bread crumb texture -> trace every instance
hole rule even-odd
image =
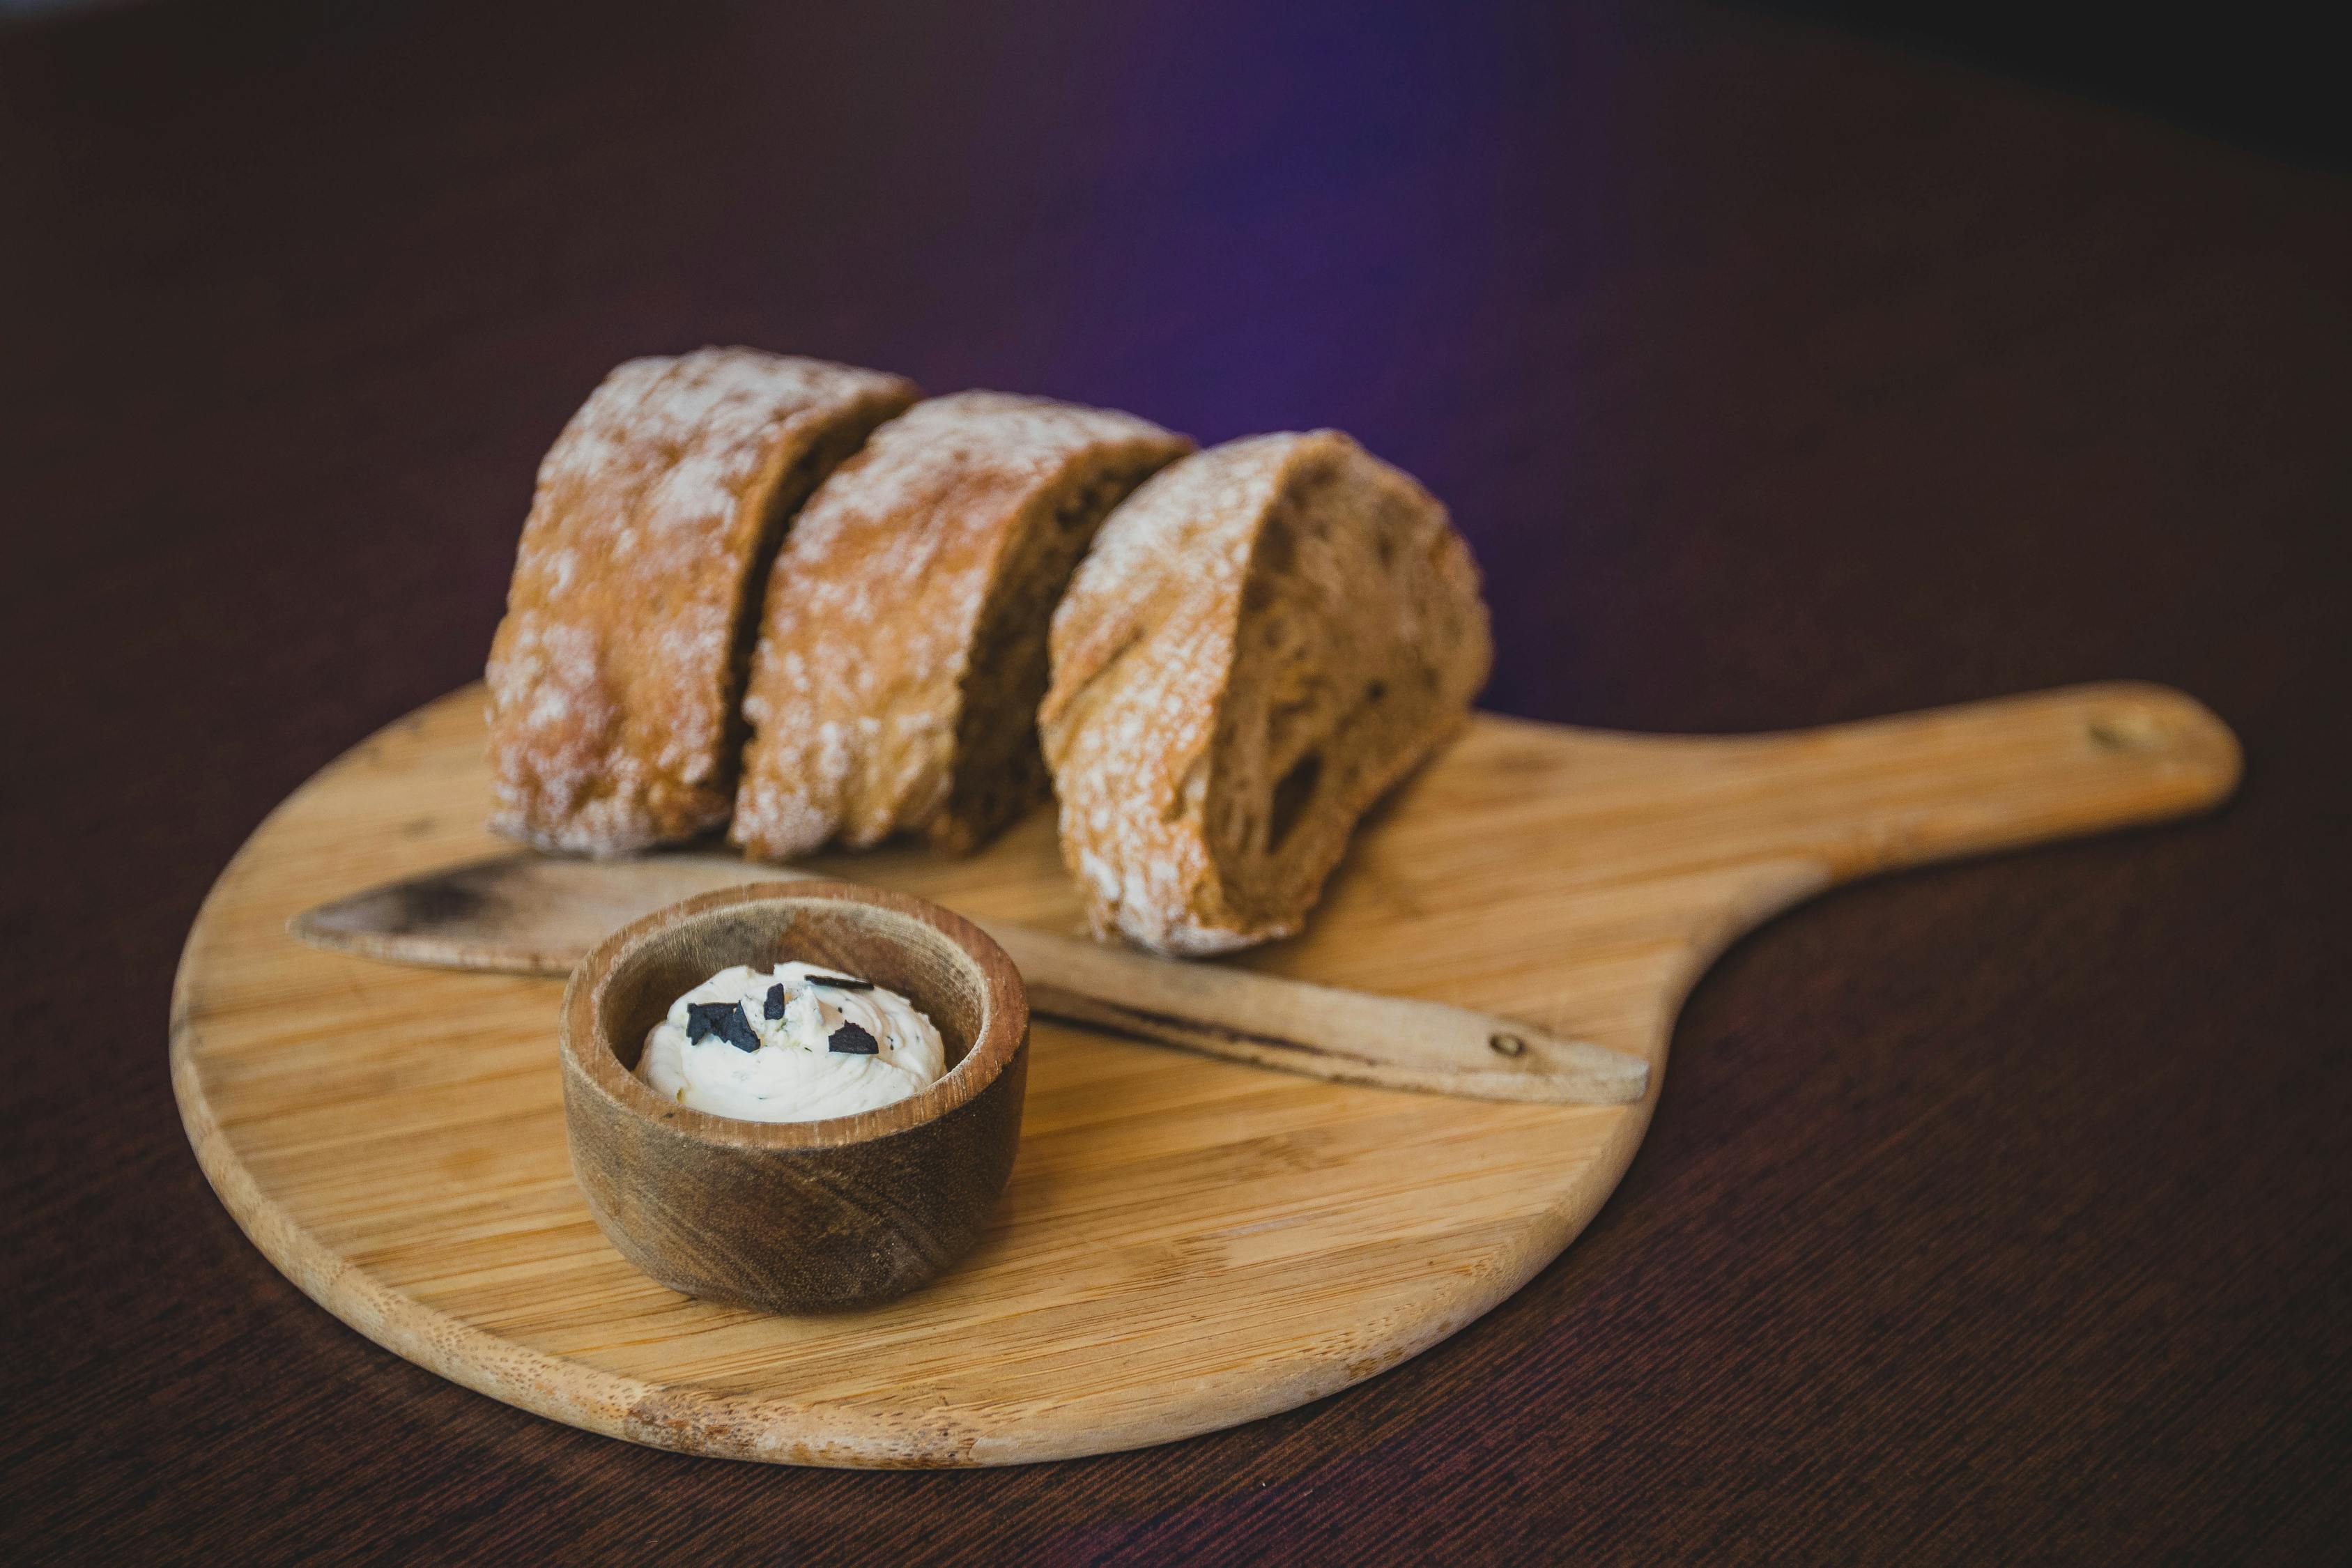
[[[1050,689],[1039,718],[1059,808],[1063,852],[1085,895],[1094,929],[1166,953],[1195,955],[1231,951],[1297,930],[1365,811],[1460,726],[1491,667],[1492,645],[1474,562],[1441,504],[1414,480],[1336,431],[1255,436],[1200,453],[1160,471],[1111,515],[1053,619]]]

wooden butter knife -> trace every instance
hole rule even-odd
[[[1218,965],[1171,962],[1003,922],[979,922],[1022,972],[1034,1013],[1095,1029],[1330,1080],[1498,1100],[1597,1104],[1633,1103],[1648,1092],[1650,1069],[1643,1060],[1589,1043],[1562,1038],[1518,1021],[1435,1002],[1370,994]],[[668,854],[620,862],[586,862],[517,853],[380,887],[305,911],[289,927],[305,943],[392,963],[562,977],[611,931],[694,893],[755,882],[802,879],[810,874],[715,855]]]

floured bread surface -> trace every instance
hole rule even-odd
[[[1046,685],[1049,618],[1076,562],[1108,511],[1150,475],[1192,448],[1190,441],[1128,415],[1003,394],[974,392],[924,402],[885,427],[813,495],[781,553],[769,587],[743,708],[751,731],[730,835],[751,855],[778,859],[835,839],[864,847],[899,832],[919,831],[950,853],[973,849],[1045,794],[1045,777],[1035,732],[1035,710]]]
[[[1254,437],[1204,451],[1160,472],[1111,515],[1052,625],[1052,685],[1039,718],[1059,804],[1063,853],[1084,891],[1095,929],[1163,952],[1202,955],[1259,942],[1297,930],[1366,809],[1462,724],[1490,668],[1493,648],[1474,563],[1442,506],[1415,481],[1336,431]]]
[[[894,375],[742,349],[705,349],[681,357],[633,359],[614,370],[571,420],[541,465],[508,601],[488,664],[494,830],[545,849],[609,856],[698,834],[724,822],[732,802],[741,672],[751,618],[781,531],[812,489],[879,424],[915,402],[917,388]]]

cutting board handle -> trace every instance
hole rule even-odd
[[[1761,839],[1824,865],[1833,880],[2196,813],[2228,799],[2241,773],[2242,750],[2234,735],[2209,709],[2181,692],[2154,684],[2116,682],[2083,686],[1824,728],[1721,742],[1725,771],[1715,777]]]

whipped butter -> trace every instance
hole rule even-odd
[[[766,972],[741,965],[721,971],[678,998],[647,1037],[636,1075],[655,1091],[694,1110],[754,1121],[803,1121],[850,1115],[893,1103],[930,1087],[945,1071],[945,1052],[938,1029],[905,996],[856,977],[800,963],[783,963]]]

